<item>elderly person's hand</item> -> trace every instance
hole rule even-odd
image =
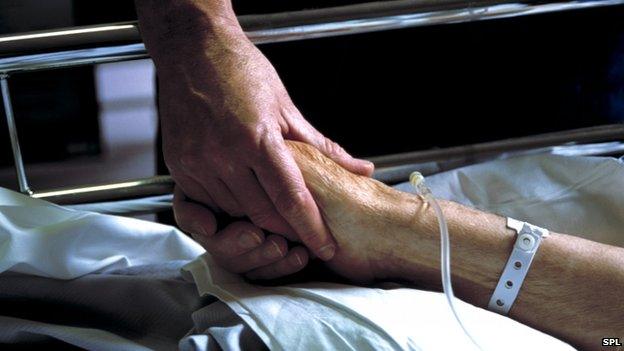
[[[335,244],[323,222],[319,211],[303,180],[301,173],[284,141],[288,139],[308,143],[348,170],[363,175],[370,175],[374,168],[370,162],[354,159],[336,144],[326,138],[309,124],[295,107],[273,67],[263,55],[247,38],[237,22],[229,1],[159,0],[136,0],[142,36],[156,65],[159,81],[159,102],[165,160],[173,178],[186,197],[206,206],[222,209],[232,216],[247,216],[257,226],[305,244],[312,253],[323,259],[330,259],[335,251]],[[178,216],[179,225],[189,228],[197,223],[185,223],[186,217]],[[213,242],[204,242],[210,248]]]
[[[339,274],[357,283],[369,283],[376,280],[391,280],[405,282],[430,289],[441,290],[440,269],[440,244],[438,220],[433,209],[421,197],[396,190],[373,179],[356,175],[344,169],[309,145],[288,141],[287,145],[291,150],[309,188],[319,206],[326,224],[337,242],[337,254],[326,265]],[[582,350],[597,350],[605,335],[613,335],[616,339],[624,336],[624,259],[624,248],[602,244],[584,239],[582,232],[575,236],[550,231],[548,238],[542,241],[525,278],[513,277],[506,281],[505,287],[520,285],[521,289],[515,301],[505,299],[502,303],[510,303],[509,317],[563,340]],[[515,231],[506,226],[507,218],[448,201],[439,200],[451,237],[453,289],[457,297],[479,307],[487,308],[518,236]],[[272,278],[272,271],[261,267],[246,275],[253,279]]]

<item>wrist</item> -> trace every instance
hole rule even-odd
[[[193,60],[198,55],[210,57],[209,52],[216,50],[223,50],[222,48],[234,41],[247,40],[232,8],[230,0],[201,1],[197,0],[136,0],[136,6],[139,19],[140,31],[149,53],[157,65],[183,61],[187,59]]]
[[[434,213],[421,197],[406,193],[393,191],[392,197],[379,202],[391,205],[379,209],[379,215],[387,221],[391,230],[383,242],[386,243],[383,259],[377,265],[377,276],[381,279],[396,279],[413,282],[423,280],[423,275],[430,275],[431,271],[429,267],[437,254],[435,238],[437,232],[433,229],[437,224]]]
[[[438,200],[448,225],[451,248],[451,271],[457,296],[464,297],[479,305],[486,305],[489,297],[494,288],[514,242],[514,232],[506,228],[505,218],[473,209],[446,200]],[[402,229],[395,233],[395,244],[390,255],[392,261],[386,266],[388,278],[408,281],[427,288],[441,290],[440,265],[440,236],[437,218],[432,208],[423,201],[419,203],[412,200],[410,205],[409,198],[419,198],[412,195],[401,194],[408,199],[403,200],[403,209],[397,219]]]

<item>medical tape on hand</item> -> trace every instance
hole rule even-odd
[[[507,315],[517,297],[533,259],[540,245],[542,239],[546,238],[549,234],[548,230],[523,222],[511,218],[507,218],[507,227],[516,231],[517,237],[513,249],[488,305],[488,309],[503,315]]]

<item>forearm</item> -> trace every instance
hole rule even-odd
[[[258,88],[258,84],[269,84],[270,80],[266,73],[275,73],[266,67],[270,65],[257,49],[248,39],[238,23],[231,6],[230,0],[136,0],[141,35],[154,62],[159,80],[159,98],[160,116],[164,132],[162,137],[177,142],[189,135],[176,135],[182,130],[181,125],[187,124],[199,129],[208,128],[213,116],[224,117],[238,117],[247,116],[245,108],[251,109],[263,106],[251,103],[256,100],[249,92],[258,95],[272,90]],[[240,125],[236,123],[228,123],[227,126],[234,130]],[[199,143],[198,139],[190,138],[187,143]],[[220,135],[225,135],[227,131],[220,130]],[[180,101],[186,101],[185,107]]]
[[[231,0],[135,0],[141,34],[149,53],[154,60],[157,66],[172,65],[178,62],[184,62],[188,58],[196,61],[198,54],[210,58],[210,52],[221,50],[225,47],[233,46],[235,39],[245,37],[232,8]]]
[[[510,312],[510,317],[560,338],[585,349],[597,349],[603,337],[624,337],[624,250],[566,235],[553,233],[542,242],[516,301]],[[475,210],[450,202],[442,202],[442,206],[449,225],[454,289],[458,297],[485,309],[514,244],[516,233],[507,228],[505,218]],[[437,222],[430,208],[418,207],[418,213],[410,212],[412,230],[426,233],[420,241],[411,240],[410,250],[403,250],[400,259],[401,277],[415,282],[439,287],[439,236],[437,230]]]

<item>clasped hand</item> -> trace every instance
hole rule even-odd
[[[241,32],[228,34],[221,40],[212,40],[210,50],[196,51],[175,60],[165,58],[155,59],[160,84],[159,99],[165,161],[177,186],[174,207],[177,222],[182,229],[190,233],[224,266],[234,272],[267,277],[275,277],[290,274],[304,267],[308,259],[308,251],[324,260],[332,258],[336,250],[336,244],[324,223],[319,210],[285,141],[294,140],[311,145],[343,167],[354,173],[369,176],[373,170],[373,163],[353,158],[335,143],[326,138],[307,122],[292,102],[274,68],[257,48]],[[215,217],[207,209],[224,211],[234,217],[247,217],[249,221],[234,222],[218,233]],[[289,249],[285,238],[306,245]],[[276,234],[266,235],[263,229]]]

